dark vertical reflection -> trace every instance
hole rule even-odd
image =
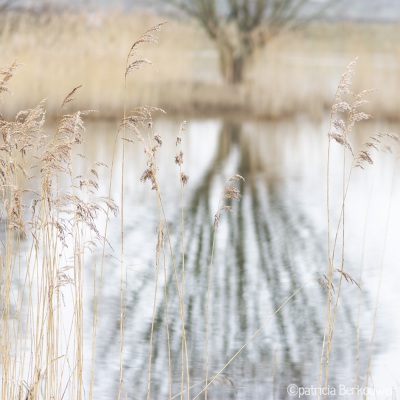
[[[207,294],[208,273],[213,236],[213,217],[216,205],[211,203],[213,189],[226,179],[225,172],[228,168],[246,178],[246,182],[239,185],[244,199],[234,206],[235,215],[223,215],[217,235],[217,243],[212,282],[212,303],[210,309],[210,372],[215,374],[245,342],[283,302],[315,273],[325,269],[325,239],[317,231],[295,196],[290,197],[290,185],[281,174],[265,170],[265,162],[270,156],[279,158],[280,146],[271,139],[269,148],[259,148],[256,135],[243,135],[242,124],[224,120],[218,140],[216,151],[197,187],[191,187],[187,195],[186,216],[186,262],[185,313],[192,385],[201,382],[205,375],[205,301]],[[210,390],[209,399],[272,399],[274,367],[276,369],[275,398],[287,398],[286,386],[292,383],[305,386],[315,384],[317,379],[325,309],[325,293],[312,282],[291,301],[225,371],[237,387],[237,395],[230,385],[217,383]],[[147,368],[151,315],[143,313],[140,307],[142,297],[145,293],[150,304],[155,270],[136,284],[136,288],[127,294],[125,334],[124,383],[128,399],[145,398],[147,391]],[[163,297],[163,274],[160,270],[158,299],[154,329],[152,381],[152,398],[161,399],[168,397],[168,369],[165,307]],[[171,354],[173,370],[173,394],[180,391],[181,328],[174,276],[169,264],[167,276]],[[333,381],[338,370],[351,376],[352,367],[349,360],[355,360],[352,350],[343,351],[344,345],[338,342],[331,375]],[[98,360],[106,365],[119,334],[119,320],[107,326],[112,332],[103,338]],[[344,295],[341,303],[343,323],[337,334],[339,338],[354,330],[354,311]],[[173,240],[177,269],[181,271],[180,238],[177,233]],[[114,370],[114,387],[109,391],[114,396],[117,390],[118,371]],[[201,385],[191,390],[192,397],[199,391]],[[149,270],[154,269],[154,262],[149,260]]]

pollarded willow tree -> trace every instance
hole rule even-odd
[[[324,0],[321,6],[311,11],[305,7],[314,1],[308,0],[172,0],[174,4],[190,16],[198,20],[208,35],[216,45],[219,54],[221,74],[227,83],[236,84],[243,81],[245,72],[256,50],[263,47],[274,38],[286,30],[301,26],[309,21],[318,14],[322,13],[334,0]]]

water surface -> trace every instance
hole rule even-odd
[[[191,380],[193,397],[198,393],[205,378],[205,304],[213,235],[213,219],[226,178],[238,172],[246,180],[238,185],[244,198],[233,205],[235,214],[223,214],[217,231],[210,308],[210,375],[217,373],[236,352],[295,291],[304,286],[270,321],[260,333],[223,372],[234,384],[235,390],[227,380],[214,384],[209,391],[209,399],[287,399],[287,385],[294,384],[303,388],[317,386],[326,306],[326,293],[316,280],[327,272],[327,225],[326,196],[327,122],[312,123],[302,117],[294,120],[275,122],[224,121],[219,119],[191,120],[182,136],[184,159],[183,168],[190,178],[184,190],[185,216],[185,319]],[[398,283],[399,194],[397,177],[393,187],[394,156],[382,152],[375,165],[353,172],[345,215],[345,270],[363,287],[360,311],[360,350],[358,384],[363,387],[367,368],[380,268],[384,271],[379,303],[369,386],[379,388],[400,387],[398,368],[400,329],[396,309],[399,299]],[[125,152],[124,227],[124,295],[123,398],[139,399],[146,398],[149,342],[156,275],[157,209],[156,196],[149,182],[142,184],[140,178],[146,166],[146,158],[140,143],[127,143]],[[120,298],[120,223],[117,217],[110,223],[108,236],[115,251],[104,267],[96,353],[95,399],[116,399],[119,376]],[[359,292],[358,285],[343,281],[332,350],[329,384],[338,393],[342,384],[350,388],[354,385]],[[174,163],[176,151],[175,140],[182,120],[165,118],[155,121],[153,129],[164,138],[158,157],[160,185],[177,267],[181,272],[181,223],[179,169]],[[161,267],[158,279],[153,345],[151,399],[168,399],[168,355],[164,290],[164,271]],[[180,391],[181,326],[174,277],[170,261],[167,261],[168,315],[173,386],[173,396]],[[110,165],[117,124],[88,124],[84,153],[89,159],[103,161]],[[331,159],[332,170],[331,189],[332,235],[336,230],[342,194],[342,148],[333,144]],[[120,148],[116,156],[112,195],[119,204],[121,196]],[[367,133],[394,127],[365,124],[361,133],[353,138],[355,147],[360,146]],[[341,268],[341,241],[339,237],[335,268]],[[108,188],[109,170],[104,172],[102,187]],[[86,333],[89,350],[91,330],[89,322]],[[87,306],[91,310],[91,295],[87,294]],[[341,275],[335,273],[336,290]],[[360,267],[363,261],[364,272],[360,280]],[[89,310],[86,321],[91,321]]]

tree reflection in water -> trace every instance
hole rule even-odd
[[[213,274],[210,319],[210,375],[217,373],[241,346],[285,300],[316,273],[326,271],[326,236],[321,226],[325,226],[323,219],[316,227],[315,213],[324,212],[323,181],[316,180],[315,176],[303,176],[297,160],[310,161],[307,143],[311,138],[299,138],[295,133],[288,139],[271,132],[255,133],[243,123],[223,121],[214,154],[195,186],[190,185],[186,193],[186,212],[185,310],[191,384],[203,381],[205,376],[205,304],[213,231],[213,216],[216,210],[215,192],[229,174],[238,173],[247,180],[239,185],[244,198],[235,207],[235,215],[223,215],[217,235],[217,247]],[[317,384],[326,303],[324,290],[312,280],[282,311],[278,313],[261,333],[224,372],[237,385],[237,393],[229,386],[214,385],[209,392],[208,399],[258,399],[287,398],[287,386],[292,383],[306,387]],[[138,277],[130,276],[135,282],[127,287],[124,356],[124,389],[128,399],[146,398],[147,390],[147,373],[152,294],[154,286],[154,250],[148,256],[148,272]],[[104,293],[98,342],[97,363],[98,398],[115,398],[118,382],[118,347],[119,327],[118,292],[115,296]],[[353,296],[342,296],[338,327],[335,335],[330,384],[352,378],[354,367],[354,325],[356,309]],[[151,397],[157,399],[168,398],[168,358],[162,272],[160,276],[154,335]],[[173,272],[168,266],[169,319],[174,395],[180,391],[181,327]],[[173,230],[174,254],[180,254],[179,229]],[[131,231],[140,230],[142,226],[128,226],[126,234],[128,244]],[[200,391],[201,385],[191,390],[192,397]],[[176,259],[180,271],[179,255]]]

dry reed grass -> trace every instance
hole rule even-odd
[[[355,151],[352,144],[352,138],[355,126],[365,120],[369,120],[372,116],[362,110],[368,102],[368,97],[374,90],[363,90],[358,93],[352,92],[354,70],[358,59],[356,59],[347,66],[338,84],[331,109],[328,136],[327,163],[327,190],[326,194],[327,206],[327,274],[318,279],[318,283],[327,291],[327,305],[320,364],[319,381],[319,387],[325,389],[318,392],[318,400],[322,397],[326,400],[329,377],[329,372],[335,328],[340,299],[343,289],[343,279],[348,283],[356,285],[360,291],[359,302],[361,302],[362,285],[362,264],[360,269],[360,284],[345,270],[347,266],[347,248],[349,240],[345,228],[347,209],[346,201],[354,168],[364,169],[365,164],[374,164],[372,151],[377,152],[384,149],[399,145],[399,138],[397,134],[389,133],[376,133],[371,135],[360,149]],[[383,266],[391,205],[391,200],[387,218],[384,246],[380,268],[380,273],[369,353],[368,367],[365,380],[364,387],[368,387],[377,312],[379,300]],[[331,150],[333,141],[342,146],[343,150],[342,166],[331,165]],[[342,174],[342,193],[332,193],[330,184],[332,174]],[[358,386],[358,371],[360,314],[357,323],[357,348],[354,387]],[[342,198],[339,215],[334,220],[331,210],[332,199],[336,197]],[[338,272],[340,276],[335,286],[333,272]],[[340,256],[340,268],[334,269],[334,266]],[[393,191],[395,174],[393,173],[392,191]],[[389,198],[393,198],[393,192]],[[332,224],[337,223],[336,227]]]
[[[363,60],[355,82],[355,90],[364,87],[379,87],[374,113],[375,117],[398,119],[397,111],[399,79],[400,33],[397,25],[336,23],[314,23],[304,31],[286,34],[268,45],[267,49],[258,54],[244,84],[236,87],[224,85],[219,76],[217,54],[212,44],[194,21],[169,18],[168,34],[162,38],[156,50],[149,47],[145,54],[157,66],[155,71],[150,69],[142,71],[139,77],[132,77],[132,86],[127,95],[128,104],[154,104],[171,112],[178,112],[186,114],[239,113],[260,117],[276,118],[300,112],[318,118],[331,106],[330,90],[321,90],[321,86],[334,91],[336,77],[341,73],[350,58],[357,53]],[[165,17],[148,14],[94,14],[87,15],[44,15],[39,17],[23,14],[1,14],[0,44],[2,64],[10,63],[17,59],[27,65],[12,84],[16,95],[3,109],[8,115],[29,107],[44,98],[49,98],[48,115],[57,115],[57,108],[52,105],[61,102],[60,93],[66,93],[73,87],[83,83],[76,105],[79,109],[96,108],[103,118],[120,117],[124,101],[115,87],[123,84],[123,71],[114,65],[117,60],[125,60],[125,49],[131,45],[132,39]]]
[[[96,196],[99,163],[91,166],[86,176],[75,174],[73,161],[79,147],[83,142],[83,118],[93,111],[79,111],[61,114],[54,135],[46,135],[44,131],[45,113],[44,102],[40,102],[36,107],[18,113],[13,121],[0,118],[1,225],[3,238],[0,262],[0,314],[1,326],[0,343],[1,353],[0,366],[2,399],[76,398],[83,399],[83,287],[84,267],[87,255],[98,244],[103,241],[97,226],[99,215],[108,211],[116,212],[117,208],[112,201]],[[13,65],[1,69],[0,93],[9,92],[8,83],[18,65]],[[61,103],[63,108],[72,101],[76,88]]]
[[[100,213],[117,213],[117,208],[110,198],[96,198],[99,163],[90,168],[88,176],[74,175],[73,159],[79,146],[83,143],[83,118],[93,111],[67,113],[59,117],[57,129],[52,137],[47,137],[43,131],[45,111],[42,101],[35,108],[19,112],[12,122],[0,118],[0,131],[2,142],[0,149],[0,177],[5,241],[0,260],[1,285],[0,296],[2,329],[0,338],[2,387],[1,394],[3,399],[84,398],[83,379],[83,285],[85,254],[97,243],[103,244],[103,261],[107,238],[107,226],[103,235],[96,224]],[[190,385],[190,371],[184,309],[185,300],[184,185],[189,180],[182,168],[184,156],[180,146],[184,129],[183,124],[176,140],[177,151],[175,161],[179,168],[177,175],[180,184],[181,212],[181,271],[178,270],[178,256],[174,252],[163,204],[161,186],[158,180],[157,154],[162,146],[162,137],[152,131],[152,112],[163,110],[152,107],[140,107],[128,114],[126,110],[129,103],[127,78],[133,71],[150,62],[139,55],[138,49],[141,44],[156,42],[155,34],[161,27],[156,25],[131,46],[123,73],[125,90],[123,103],[124,115],[115,140],[114,153],[118,142],[122,147],[121,180],[121,226],[120,337],[120,369],[118,398],[122,398],[123,372],[125,298],[123,277],[125,273],[124,254],[124,154],[126,143],[137,141],[143,146],[148,161],[140,181],[150,181],[158,208],[158,229],[156,251],[155,293],[150,338],[147,399],[151,398],[152,343],[154,331],[156,297],[160,270],[164,271],[164,295],[168,354],[169,398],[180,396],[191,398],[191,389],[198,385]],[[355,152],[351,143],[351,133],[356,123],[371,117],[358,109],[366,104],[367,90],[353,96],[350,91],[354,62],[343,74],[334,99],[329,135],[327,186],[328,252],[328,273],[318,280],[327,292],[327,311],[321,359],[320,384],[327,387],[334,329],[343,280],[362,288],[345,269],[345,209],[352,168],[347,176],[348,151],[352,167],[363,167],[365,163],[374,163],[370,151],[380,149],[385,138],[398,142],[397,135],[376,133],[365,142],[365,149]],[[239,189],[229,183],[222,192],[214,220],[214,232],[206,298],[205,380],[194,399],[205,393],[206,399],[209,386],[216,383],[235,387],[233,381],[221,374],[265,327],[313,278],[300,287],[278,307],[275,311],[214,376],[210,377],[208,369],[209,311],[216,234],[222,211],[232,212],[231,201],[242,198]],[[333,140],[343,146],[343,183],[342,204],[337,226],[331,241],[330,186],[330,147]],[[172,365],[169,347],[168,303],[169,296],[166,281],[166,270],[168,266],[173,270],[180,316],[181,340],[181,358],[178,367]],[[0,95],[10,92],[8,85],[18,65],[13,63],[10,67],[1,69]],[[63,289],[66,285],[71,287],[73,312],[66,316],[61,306],[64,301]],[[171,379],[172,371],[181,368],[181,392],[173,397]],[[333,269],[336,246],[342,234],[341,269]],[[79,87],[75,87],[61,102],[61,108],[69,106]],[[31,240],[28,252],[22,248],[22,239],[28,236]],[[96,322],[94,318],[93,325],[93,354],[95,349]],[[90,397],[92,398],[94,368],[92,363]],[[339,282],[333,286],[333,272],[338,272]],[[36,175],[36,185],[30,185],[32,170]],[[243,181],[243,176],[235,175],[229,181]],[[19,283],[16,292],[14,282],[16,277]],[[99,291],[95,296],[95,310],[99,295]],[[373,334],[369,360],[372,356]],[[20,257],[23,250],[26,256]]]
[[[73,160],[78,154],[77,149],[83,142],[83,118],[94,111],[78,111],[61,115],[54,135],[48,136],[44,133],[45,111],[43,101],[37,107],[19,112],[13,121],[9,122],[1,116],[0,123],[0,164],[2,212],[1,219],[5,237],[0,260],[1,287],[0,285],[1,323],[0,348],[1,398],[8,399],[80,399],[84,397],[83,366],[83,287],[86,255],[97,244],[103,244],[100,276],[94,275],[94,309],[92,337],[92,358],[89,397],[93,399],[94,367],[98,305],[100,300],[109,215],[118,211],[111,198],[96,197],[99,164],[90,167],[87,176],[75,175]],[[124,157],[126,143],[130,141],[127,131],[133,131],[135,139],[143,144],[149,162],[141,181],[150,180],[157,195],[159,219],[157,250],[157,273],[155,283],[155,305],[158,281],[158,272],[162,262],[166,278],[166,238],[174,271],[182,322],[182,389],[186,378],[189,397],[189,368],[184,323],[183,303],[184,273],[180,284],[172,249],[170,236],[157,179],[156,152],[162,145],[162,136],[143,137],[141,131],[152,128],[151,113],[162,110],[152,107],[138,107],[128,114],[125,95],[124,115],[115,139],[114,154],[117,148],[122,147],[120,202],[121,217],[120,258],[120,332],[119,341],[120,369],[118,391],[118,400],[122,395],[124,370],[123,366],[125,305],[124,280],[126,269],[124,258],[124,180],[125,168]],[[147,31],[133,44],[126,59],[125,78],[125,94],[127,94],[127,75],[151,62],[141,57],[138,51],[142,44],[156,42],[155,32],[160,30],[160,24]],[[15,63],[8,67],[1,68],[0,95],[11,92],[8,85],[19,65]],[[176,157],[181,185],[183,208],[183,186],[189,178],[182,170],[183,154],[180,150]],[[80,85],[71,90],[61,103],[61,109],[69,108]],[[152,342],[153,332],[152,327],[149,353],[148,398],[151,392]],[[103,236],[97,226],[100,213],[105,213],[107,222]],[[64,308],[65,285],[71,288],[67,301],[68,307]],[[20,242],[25,237],[29,239],[27,252]],[[36,174],[33,189],[29,184],[32,172]],[[166,313],[168,318],[167,286],[165,286]],[[182,258],[184,261],[184,243],[182,238]],[[112,159],[111,176],[115,167]],[[182,236],[184,218],[182,208]],[[110,178],[109,192],[113,183]],[[177,147],[181,140],[178,136]]]

